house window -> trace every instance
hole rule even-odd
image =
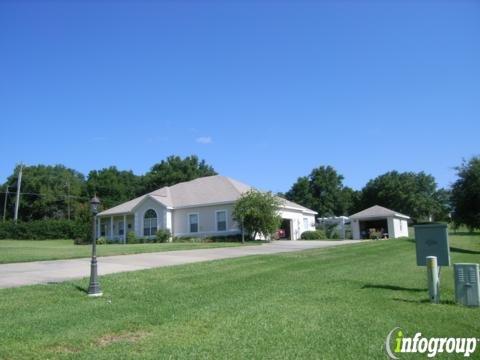
[[[150,209],[145,213],[144,218],[144,236],[152,236],[156,234],[157,228],[157,216],[156,212],[152,209]]]
[[[303,218],[303,222],[304,230],[308,230],[309,228],[309,223],[308,218]]]
[[[227,229],[227,218],[226,211],[222,210],[224,211],[217,211],[216,213],[216,217],[217,231],[226,231]]]
[[[189,229],[190,233],[197,233],[198,231],[198,214],[190,214],[188,215],[189,223]]]

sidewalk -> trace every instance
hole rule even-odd
[[[232,258],[254,255],[263,255],[297,251],[318,248],[324,248],[362,242],[357,240],[345,240],[341,241],[275,241],[271,243],[260,245],[225,248],[186,250],[101,257],[98,258],[98,269],[99,275],[140,270],[166,266],[186,264],[212,260]],[[45,261],[5,264],[0,265],[0,288],[5,288],[65,281],[89,276],[90,268],[90,258]]]

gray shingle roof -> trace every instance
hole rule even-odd
[[[202,206],[213,204],[234,202],[245,192],[253,188],[250,186],[228,177],[216,175],[212,176],[204,177],[170,186],[164,187],[99,213],[99,215],[110,215],[131,213],[134,209],[145,197],[149,197],[169,208],[176,208]],[[284,206],[314,213],[313,211],[290,201],[281,198]]]
[[[388,217],[393,216],[400,217],[408,219],[410,219],[410,217],[406,215],[397,212],[378,205],[375,205],[371,207],[350,216],[350,219],[376,218],[383,217]]]

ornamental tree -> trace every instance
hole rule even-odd
[[[233,213],[234,220],[238,222],[242,228],[243,231],[253,240],[259,235],[263,236],[265,239],[269,239],[278,229],[281,223],[281,217],[279,216],[278,209],[280,205],[280,199],[272,194],[271,192],[262,192],[255,190],[250,190],[245,193],[236,201]]]

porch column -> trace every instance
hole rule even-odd
[[[138,231],[138,221],[137,214],[135,211],[134,215],[133,224],[133,230],[136,236],[139,236]]]
[[[113,241],[113,229],[114,219],[113,214],[110,219],[110,236]]]
[[[123,234],[123,239],[125,245],[127,241],[127,217],[125,214],[123,217],[123,225],[124,229]]]

